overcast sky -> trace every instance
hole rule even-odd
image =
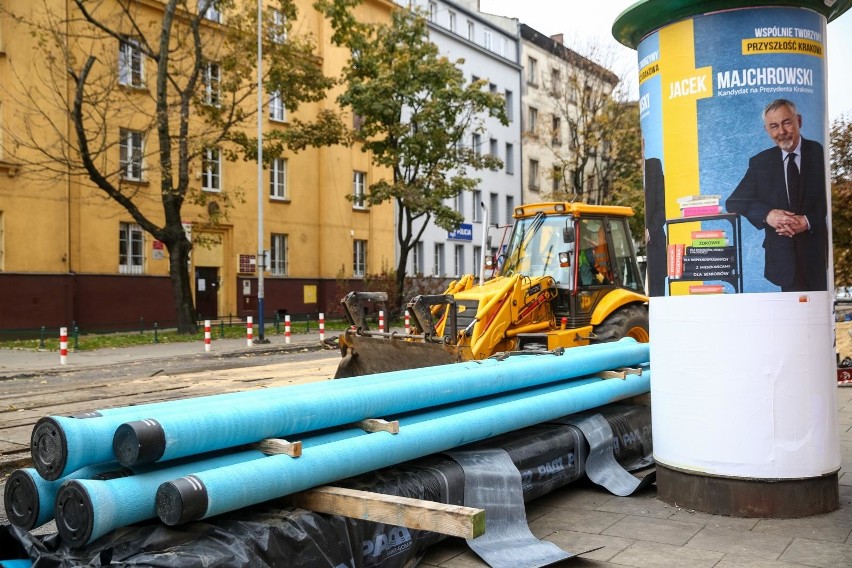
[[[596,2],[583,0],[480,0],[480,7],[483,12],[518,18],[523,23],[546,35],[564,33],[566,46],[579,47],[596,42],[600,45],[609,44],[618,55],[621,68],[612,69],[615,73],[632,78],[632,97],[638,99],[636,51],[623,46],[614,40],[611,31],[612,25],[619,14],[635,3],[635,0],[608,0]],[[829,118],[833,119],[844,113],[852,115],[852,71],[849,66],[849,60],[852,55],[852,8],[836,20],[828,24],[827,34],[828,78],[828,104]]]

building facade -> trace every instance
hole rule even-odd
[[[462,193],[452,206],[466,218],[458,230],[450,233],[435,226],[428,227],[409,258],[408,273],[449,279],[466,274],[481,275],[483,255],[483,232],[490,238],[490,249],[497,247],[507,224],[511,226],[513,209],[521,203],[521,146],[519,36],[517,20],[479,12],[477,0],[411,2],[428,13],[430,38],[450,60],[464,59],[461,68],[467,80],[486,79],[490,91],[504,95],[509,122],[505,125],[495,118],[483,117],[484,133],[470,135],[469,144],[480,152],[496,155],[503,161],[503,168],[497,171],[483,170],[470,173],[481,180],[475,191]]]
[[[175,321],[175,304],[169,273],[169,252],[123,207],[100,191],[82,172],[53,161],[42,160],[37,147],[58,148],[75,132],[64,109],[73,98],[75,85],[67,74],[52,94],[42,84],[52,57],[15,13],[44,22],[49,15],[21,0],[8,0],[0,11],[0,331],[77,324],[83,331],[126,327],[140,323],[165,327]],[[190,193],[180,212],[184,230],[194,244],[189,267],[198,319],[256,316],[258,301],[258,225],[262,208],[264,250],[269,251],[264,279],[265,313],[306,314],[327,311],[337,306],[340,282],[356,290],[364,274],[375,273],[394,262],[392,204],[367,207],[347,199],[387,172],[378,170],[357,143],[353,146],[329,146],[282,153],[264,172],[259,185],[256,160],[228,160],[228,147],[210,146],[189,166]],[[162,172],[155,153],[152,129],[154,70],[127,29],[126,35],[69,41],[67,46],[81,57],[92,54],[103,72],[103,85],[121,90],[127,108],[115,109],[105,97],[102,107],[111,119],[104,122],[99,157],[141,213],[158,223],[164,223],[159,180]],[[326,76],[337,77],[350,53],[330,44],[331,26],[306,0],[297,0],[298,14],[288,33],[311,36],[316,46],[316,60]],[[324,100],[303,104],[292,114],[270,93],[263,94],[263,132],[288,129],[293,118],[309,121],[324,110],[337,110],[333,91]],[[394,3],[383,0],[366,0],[356,9],[359,21],[388,22]],[[208,4],[203,31],[211,46],[226,35],[228,18]],[[199,96],[214,97],[216,85],[227,80],[227,66],[210,63],[205,70],[205,84]],[[163,18],[161,3],[142,1],[133,6],[138,21],[149,24]],[[73,3],[48,1],[45,5],[58,20],[79,19]],[[191,121],[191,129],[203,129],[206,118],[201,115]],[[37,143],[30,149],[15,143],[26,135]],[[253,116],[243,127],[247,135],[257,131]],[[257,108],[256,99],[244,101],[247,112]],[[55,127],[37,129],[40,120]],[[31,108],[41,108],[41,116],[34,117]]]

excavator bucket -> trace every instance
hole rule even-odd
[[[340,336],[340,346],[342,357],[334,378],[341,378],[408,369],[419,368],[452,363],[460,360],[455,346],[438,343],[406,340],[404,335],[393,334],[389,337],[375,337],[359,334],[351,329]]]

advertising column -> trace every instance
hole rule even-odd
[[[644,157],[651,350],[654,452],[658,467],[658,493],[663,500],[710,513],[755,517],[794,517],[827,512],[839,507],[838,474],[840,463],[832,309],[833,301],[826,99],[826,19],[847,10],[850,2],[836,3],[834,12],[821,2],[782,2],[702,2],[650,0],[636,4],[619,17],[612,30],[621,42],[637,49],[639,62],[639,105]]]

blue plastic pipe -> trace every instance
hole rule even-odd
[[[377,382],[361,381],[358,388],[333,388],[351,379],[328,383],[328,388],[305,395],[278,399],[271,397],[252,399],[252,405],[217,406],[214,411],[202,404],[187,405],[185,412],[168,414],[151,419],[123,424],[116,430],[113,446],[115,456],[124,466],[149,460],[167,460],[253,442],[267,438],[282,437],[347,424],[368,418],[403,413],[583,376],[618,367],[633,366],[648,362],[648,345],[629,339],[613,343],[569,349],[561,355],[518,355],[502,360],[490,359],[465,367],[455,364],[419,369],[419,379],[389,380],[393,373],[382,374]]]
[[[13,559],[11,560],[0,560],[0,568],[32,568],[32,561],[28,559]]]
[[[273,456],[248,464],[230,466],[186,476],[163,484],[157,492],[157,514],[164,523],[172,525],[216,515],[310,488],[452,448],[648,392],[651,375],[649,370],[640,376],[630,375],[624,380],[617,379],[584,381],[580,384],[567,383],[565,387],[499,404],[493,404],[428,420],[402,423],[398,434],[379,432],[328,443],[305,449],[300,457],[295,459],[285,455]],[[434,410],[439,414],[445,410]]]
[[[200,470],[219,468],[242,462],[256,461],[267,456],[259,451],[245,451],[208,457],[201,456],[195,461],[183,461],[176,465],[157,468],[140,474],[106,480],[76,479],[67,481],[62,484],[56,497],[55,514],[56,524],[63,541],[73,548],[84,546],[114,529],[156,517],[157,511],[155,500],[157,489],[165,481]]]

